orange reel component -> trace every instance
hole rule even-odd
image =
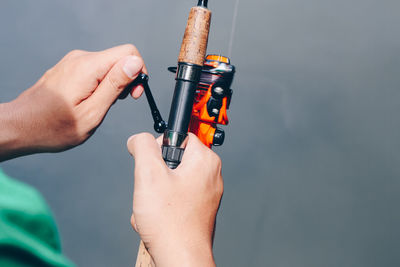
[[[196,91],[189,131],[197,135],[204,144],[209,147],[222,145],[225,138],[225,134],[223,130],[217,127],[217,125],[229,125],[229,120],[227,114],[227,110],[229,109],[232,92],[230,88],[235,71],[235,67],[231,65],[229,58],[218,55],[208,55],[205,60],[203,70],[198,87]]]

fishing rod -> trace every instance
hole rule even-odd
[[[142,84],[150,108],[154,123],[154,130],[159,133],[163,133],[162,152],[163,159],[169,168],[174,169],[179,166],[187,143],[188,132],[194,133],[209,148],[222,145],[225,138],[225,132],[217,125],[228,125],[229,121],[227,115],[233,92],[230,88],[235,72],[235,67],[230,64],[230,59],[220,55],[206,55],[211,19],[211,12],[208,8],[208,0],[199,0],[197,6],[191,8],[176,67],[171,67],[167,69],[175,74],[176,83],[169,116],[168,123],[164,121],[158,109],[149,85],[149,78],[145,73],[140,74],[133,84]],[[143,243],[141,241],[136,266],[155,266]],[[126,96],[129,89],[125,92]]]
[[[229,121],[227,115],[233,92],[230,88],[235,74],[235,67],[230,64],[230,58],[219,55],[209,55],[204,58],[206,52],[211,13],[207,8],[207,0],[200,0],[197,7],[193,7],[190,13],[178,61],[178,67],[169,67],[168,70],[176,75],[176,83],[168,124],[164,121],[159,111],[148,83],[150,77],[142,72],[120,97],[125,98],[133,86],[142,83],[154,123],[154,131],[164,134],[163,143],[163,155],[167,165],[173,169],[179,165],[183,152],[188,131],[194,133],[209,148],[222,145],[225,137],[225,132],[216,125],[228,125]],[[204,8],[208,15],[199,15],[198,7]],[[190,41],[198,38],[197,31],[202,30],[202,40]],[[203,28],[208,29],[205,33]],[[195,25],[194,20],[198,20]]]
[[[203,65],[206,54],[211,18],[211,12],[207,7],[207,0],[200,0],[197,6],[192,8],[190,12],[178,60],[178,64],[176,72],[176,84],[166,131],[164,133],[162,149],[162,154],[167,166],[173,169],[177,168],[181,161],[187,141],[187,136],[196,89],[200,80]]]

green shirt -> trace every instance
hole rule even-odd
[[[0,267],[6,267],[41,266],[45,267],[50,266],[70,267],[74,265],[62,255],[59,236],[55,222],[49,208],[40,194],[34,188],[10,178],[0,169]]]

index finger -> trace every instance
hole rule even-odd
[[[100,57],[96,57],[98,61],[99,71],[97,76],[98,82],[102,81],[112,67],[122,58],[130,55],[137,56],[143,59],[139,51],[134,45],[130,44],[122,45],[107,49],[103,51],[93,53],[96,55],[101,55]],[[129,89],[131,94],[133,98],[137,99],[141,96],[144,90],[143,85],[139,84]],[[143,65],[142,73],[148,74],[147,67]]]
[[[104,78],[113,66],[122,58],[130,55],[137,56],[142,58],[141,54],[135,46],[131,44],[126,44],[111,48],[101,51],[93,53],[94,57],[93,57],[96,61],[98,67],[99,65],[98,73],[97,77],[101,82]],[[148,74],[145,64],[142,71],[147,74]]]
[[[208,154],[214,153],[207,147],[202,143],[196,135],[189,133],[188,136],[188,141],[183,155],[182,160],[176,171],[180,172],[180,171],[184,172],[188,170],[192,170],[200,168],[206,163],[210,155]]]

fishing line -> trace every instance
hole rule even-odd
[[[239,4],[240,0],[236,0],[235,6],[234,8],[233,17],[231,33],[228,52],[228,57],[231,58],[233,47],[234,36],[236,31],[236,25],[238,14]]]

